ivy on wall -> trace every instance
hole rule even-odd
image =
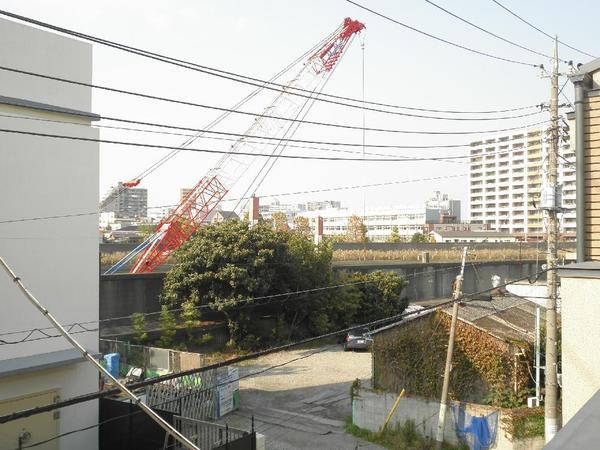
[[[536,408],[514,408],[503,412],[501,420],[503,427],[511,439],[521,439],[532,438],[544,435],[544,407]]]
[[[374,387],[398,393],[403,388],[410,394],[428,398],[437,399],[441,392],[451,317],[444,312],[438,311],[376,334],[373,349],[373,369]],[[458,320],[457,325],[449,394],[451,399],[469,402],[482,403],[488,398],[494,406],[516,406],[501,404],[502,396],[489,395],[495,391],[513,389],[516,381],[517,391],[523,390],[527,386],[528,380],[526,366],[523,361],[518,361],[515,369],[515,351],[529,344],[507,343],[477,328]]]

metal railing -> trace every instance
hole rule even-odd
[[[224,425],[180,416],[173,416],[173,423],[174,427],[202,450],[211,450],[216,447],[218,447],[250,434],[249,432]]]

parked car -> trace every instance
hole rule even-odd
[[[344,351],[361,350],[369,350],[373,342],[368,329],[364,328],[360,328],[358,329],[352,330],[346,334],[343,345]]]

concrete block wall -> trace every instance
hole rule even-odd
[[[352,408],[353,423],[359,427],[373,431],[379,431],[394,403],[398,394],[377,392],[371,389],[361,389],[353,401]],[[435,438],[437,427],[439,408],[439,402],[427,400],[417,397],[404,397],[388,426],[392,427],[410,420],[414,421],[419,432],[426,437]],[[541,450],[544,445],[543,437],[511,441],[501,426],[501,412],[498,421],[498,427],[496,435],[496,442],[490,448],[500,450]],[[459,439],[455,431],[455,422],[451,407],[447,412],[444,436],[446,441],[455,445],[459,443]],[[472,415],[486,415],[499,409],[488,406],[463,403],[468,413]]]

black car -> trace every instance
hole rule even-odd
[[[364,328],[359,328],[348,332],[345,336],[343,345],[344,351],[359,350],[369,350],[373,342],[368,329]]]

